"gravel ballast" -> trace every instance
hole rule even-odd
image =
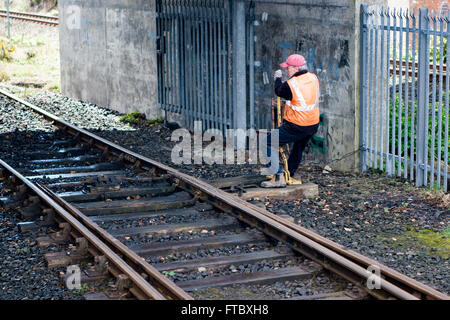
[[[301,225],[367,256],[375,259],[411,277],[428,284],[447,294],[450,292],[449,259],[449,203],[442,193],[429,191],[429,189],[414,187],[412,183],[395,178],[389,178],[378,173],[352,174],[335,172],[325,173],[314,167],[303,166],[298,170],[304,182],[310,181],[319,185],[319,197],[312,199],[301,199],[294,201],[273,201],[269,199],[257,199],[265,204],[268,210],[277,214],[288,214],[297,219]],[[132,127],[120,123],[117,119],[117,113],[106,109],[80,103],[64,97],[52,94],[43,94],[30,100],[30,101],[49,111],[56,112],[67,120],[81,124],[90,131],[138,153],[176,168],[188,174],[207,180],[211,180],[223,177],[259,174],[258,166],[240,165],[175,165],[169,160],[174,142],[170,141],[171,131],[163,125]],[[11,110],[11,106],[7,106],[0,98],[0,114],[3,120],[1,139],[3,144],[6,135],[13,136],[24,130],[21,123],[22,115],[17,118],[6,116],[4,110]],[[34,124],[37,130],[44,131],[48,128],[37,120],[27,123],[27,130],[32,132]],[[430,231],[431,240],[421,235]],[[82,117],[75,116],[79,111],[83,107]],[[4,147],[1,151],[4,157]]]
[[[37,234],[32,232],[22,233],[18,231],[17,223],[21,221],[19,213],[13,209],[5,209],[0,207],[0,299],[15,300],[77,300],[82,299],[82,295],[66,288],[60,278],[60,272],[66,272],[65,268],[47,269],[44,254],[63,250],[56,246],[45,248],[38,248],[36,240]]]

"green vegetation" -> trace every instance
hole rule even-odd
[[[440,52],[441,48],[440,45],[440,41],[439,36],[436,40],[436,62],[439,63],[440,61]],[[447,60],[447,38],[443,38],[443,63],[446,64]],[[430,36],[431,43],[430,48],[430,62],[433,62],[433,55],[434,51],[433,40],[433,36]]]
[[[150,126],[154,126],[163,123],[164,119],[163,117],[157,117],[146,120],[146,119],[145,115],[140,113],[137,111],[133,111],[127,113],[122,116],[119,117],[119,121],[132,125],[146,124]]]
[[[80,295],[82,295],[90,290],[90,287],[86,283],[81,285],[80,289],[76,290],[73,290],[72,293]]]
[[[119,117],[119,120],[122,122],[129,124],[139,124],[141,121],[144,115],[141,114],[137,111],[133,111],[127,113],[122,116]]]
[[[415,143],[417,135],[416,125],[417,121],[417,102],[414,103],[414,120],[412,123],[412,114],[411,105],[408,103],[408,113],[406,118],[406,105],[404,100],[402,100],[402,105],[399,109],[399,98],[397,94],[394,106],[391,100],[390,106],[389,123],[389,146],[391,146],[393,141],[392,132],[394,128],[395,134],[394,142],[396,152],[409,157],[411,153],[411,126],[414,125],[414,143],[416,149]],[[444,135],[445,131],[445,118],[444,107],[441,113],[441,134],[440,141],[438,136],[439,130],[439,107],[437,102],[435,108],[435,126],[433,127],[432,123],[433,105],[429,103],[428,130],[428,160],[431,160],[431,155],[430,148],[434,149],[435,158],[436,160],[439,153],[439,143],[440,147],[441,159],[444,159],[445,147],[445,139]],[[398,152],[398,119],[399,113],[401,116],[401,150]],[[407,121],[407,145],[404,144],[405,126],[405,121]],[[432,135],[434,130],[436,143],[433,147]],[[392,123],[394,111],[395,113],[395,123]],[[445,95],[442,100],[445,101]]]
[[[147,121],[147,124],[151,126],[162,124],[164,121],[164,117],[160,116],[161,117],[156,117],[152,118]]]
[[[450,238],[450,226],[446,228],[442,233],[445,237]]]
[[[0,80],[16,86],[20,89],[19,96],[33,95],[40,90],[27,89],[25,84],[30,83],[37,83],[42,84],[43,88],[48,90],[59,91],[60,85],[60,74],[59,43],[57,33],[53,32],[43,33],[38,30],[33,30],[31,33],[13,32],[10,41],[4,35],[0,36],[0,44],[3,43],[3,46],[8,49],[11,47],[15,48],[12,55],[9,49],[6,54],[4,49],[0,49]],[[2,59],[1,55],[6,56]]]
[[[3,39],[1,42],[0,40],[0,60],[12,61],[12,54],[15,50],[15,48],[11,43],[7,44]]]
[[[44,45],[45,43],[44,39],[43,38],[27,39],[23,33],[20,37],[12,37],[11,39],[11,43],[15,45],[19,45],[22,47],[39,47]]]
[[[444,231],[436,231],[428,229],[423,229],[421,230],[413,226],[404,227],[404,232],[400,234],[391,234],[379,235],[375,238],[380,242],[393,247],[398,247],[400,251],[406,250],[409,252],[424,252],[429,255],[436,256],[436,255],[446,259],[450,258],[450,229],[449,225]]]
[[[1,71],[3,72],[0,72],[0,82],[7,81],[11,80],[10,79],[9,75],[5,72]]]
[[[400,56],[399,48],[395,48],[395,56],[396,60],[401,60],[406,61],[409,56],[409,61],[413,61],[413,54],[412,56],[413,50],[408,50],[402,54],[401,58]],[[429,49],[429,62],[433,64],[434,44],[433,36],[430,36]],[[439,64],[440,62],[440,52],[441,48],[440,43],[440,37],[436,37],[436,63]],[[443,46],[442,44],[443,52],[443,64],[446,64],[447,60],[447,38],[443,38]],[[390,59],[394,59],[394,47],[391,47],[390,52]],[[419,56],[418,53],[418,49],[414,50],[416,64]]]
[[[36,52],[32,51],[28,51],[26,52],[27,58],[28,60],[34,58],[36,56]]]
[[[28,252],[28,248],[26,247],[22,248],[20,248],[16,249],[16,253],[19,254],[23,254]]]
[[[52,91],[59,92],[60,94],[61,90],[61,89],[59,85],[57,84],[54,85],[49,87],[49,90]]]
[[[415,229],[406,231],[405,234],[399,237],[398,241],[410,243],[415,246],[424,248],[430,255],[438,255],[447,260],[450,256],[450,227],[448,227],[442,232],[436,232],[428,229],[420,230]]]
[[[174,276],[175,274],[175,272],[171,271],[170,272],[166,271],[162,271],[163,274],[167,276]]]

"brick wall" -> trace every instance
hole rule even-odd
[[[427,8],[431,10],[435,10],[438,14],[442,11],[443,9],[445,13],[447,13],[449,8],[450,8],[449,0],[410,0],[410,9]]]

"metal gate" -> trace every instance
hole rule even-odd
[[[203,129],[216,128],[222,130],[233,127],[232,88],[231,23],[231,12],[229,1],[225,0],[208,1],[196,0],[156,0],[157,9],[158,61],[158,105],[164,110],[182,115],[184,126],[190,129],[194,128],[194,121],[202,121]]]
[[[381,8],[372,9],[367,5],[361,5],[360,112],[361,170],[365,172],[369,168],[384,170],[390,175],[402,176],[406,179],[415,180],[417,186],[428,185],[448,190],[449,172],[449,71],[447,67],[449,47],[449,31],[448,27],[450,18],[448,11],[439,13],[431,12],[426,8],[415,11]]]

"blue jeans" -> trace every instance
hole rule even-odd
[[[317,131],[318,125],[313,126],[309,127],[304,127],[306,130],[302,130],[303,127],[297,126],[290,123],[285,122],[281,126],[277,128],[279,131],[279,147],[289,143],[293,143],[293,147],[290,153],[288,160],[288,169],[291,176],[293,176],[299,165],[301,163],[303,151],[305,147],[308,142]],[[269,134],[267,138],[267,155],[270,160],[272,150],[271,145],[271,134]],[[275,157],[274,161],[278,162],[274,164],[275,167],[278,166],[278,170],[276,174],[280,174],[284,171],[279,162],[279,157]],[[279,150],[274,150],[274,152],[279,152]],[[270,167],[270,163],[269,161],[268,167]]]

